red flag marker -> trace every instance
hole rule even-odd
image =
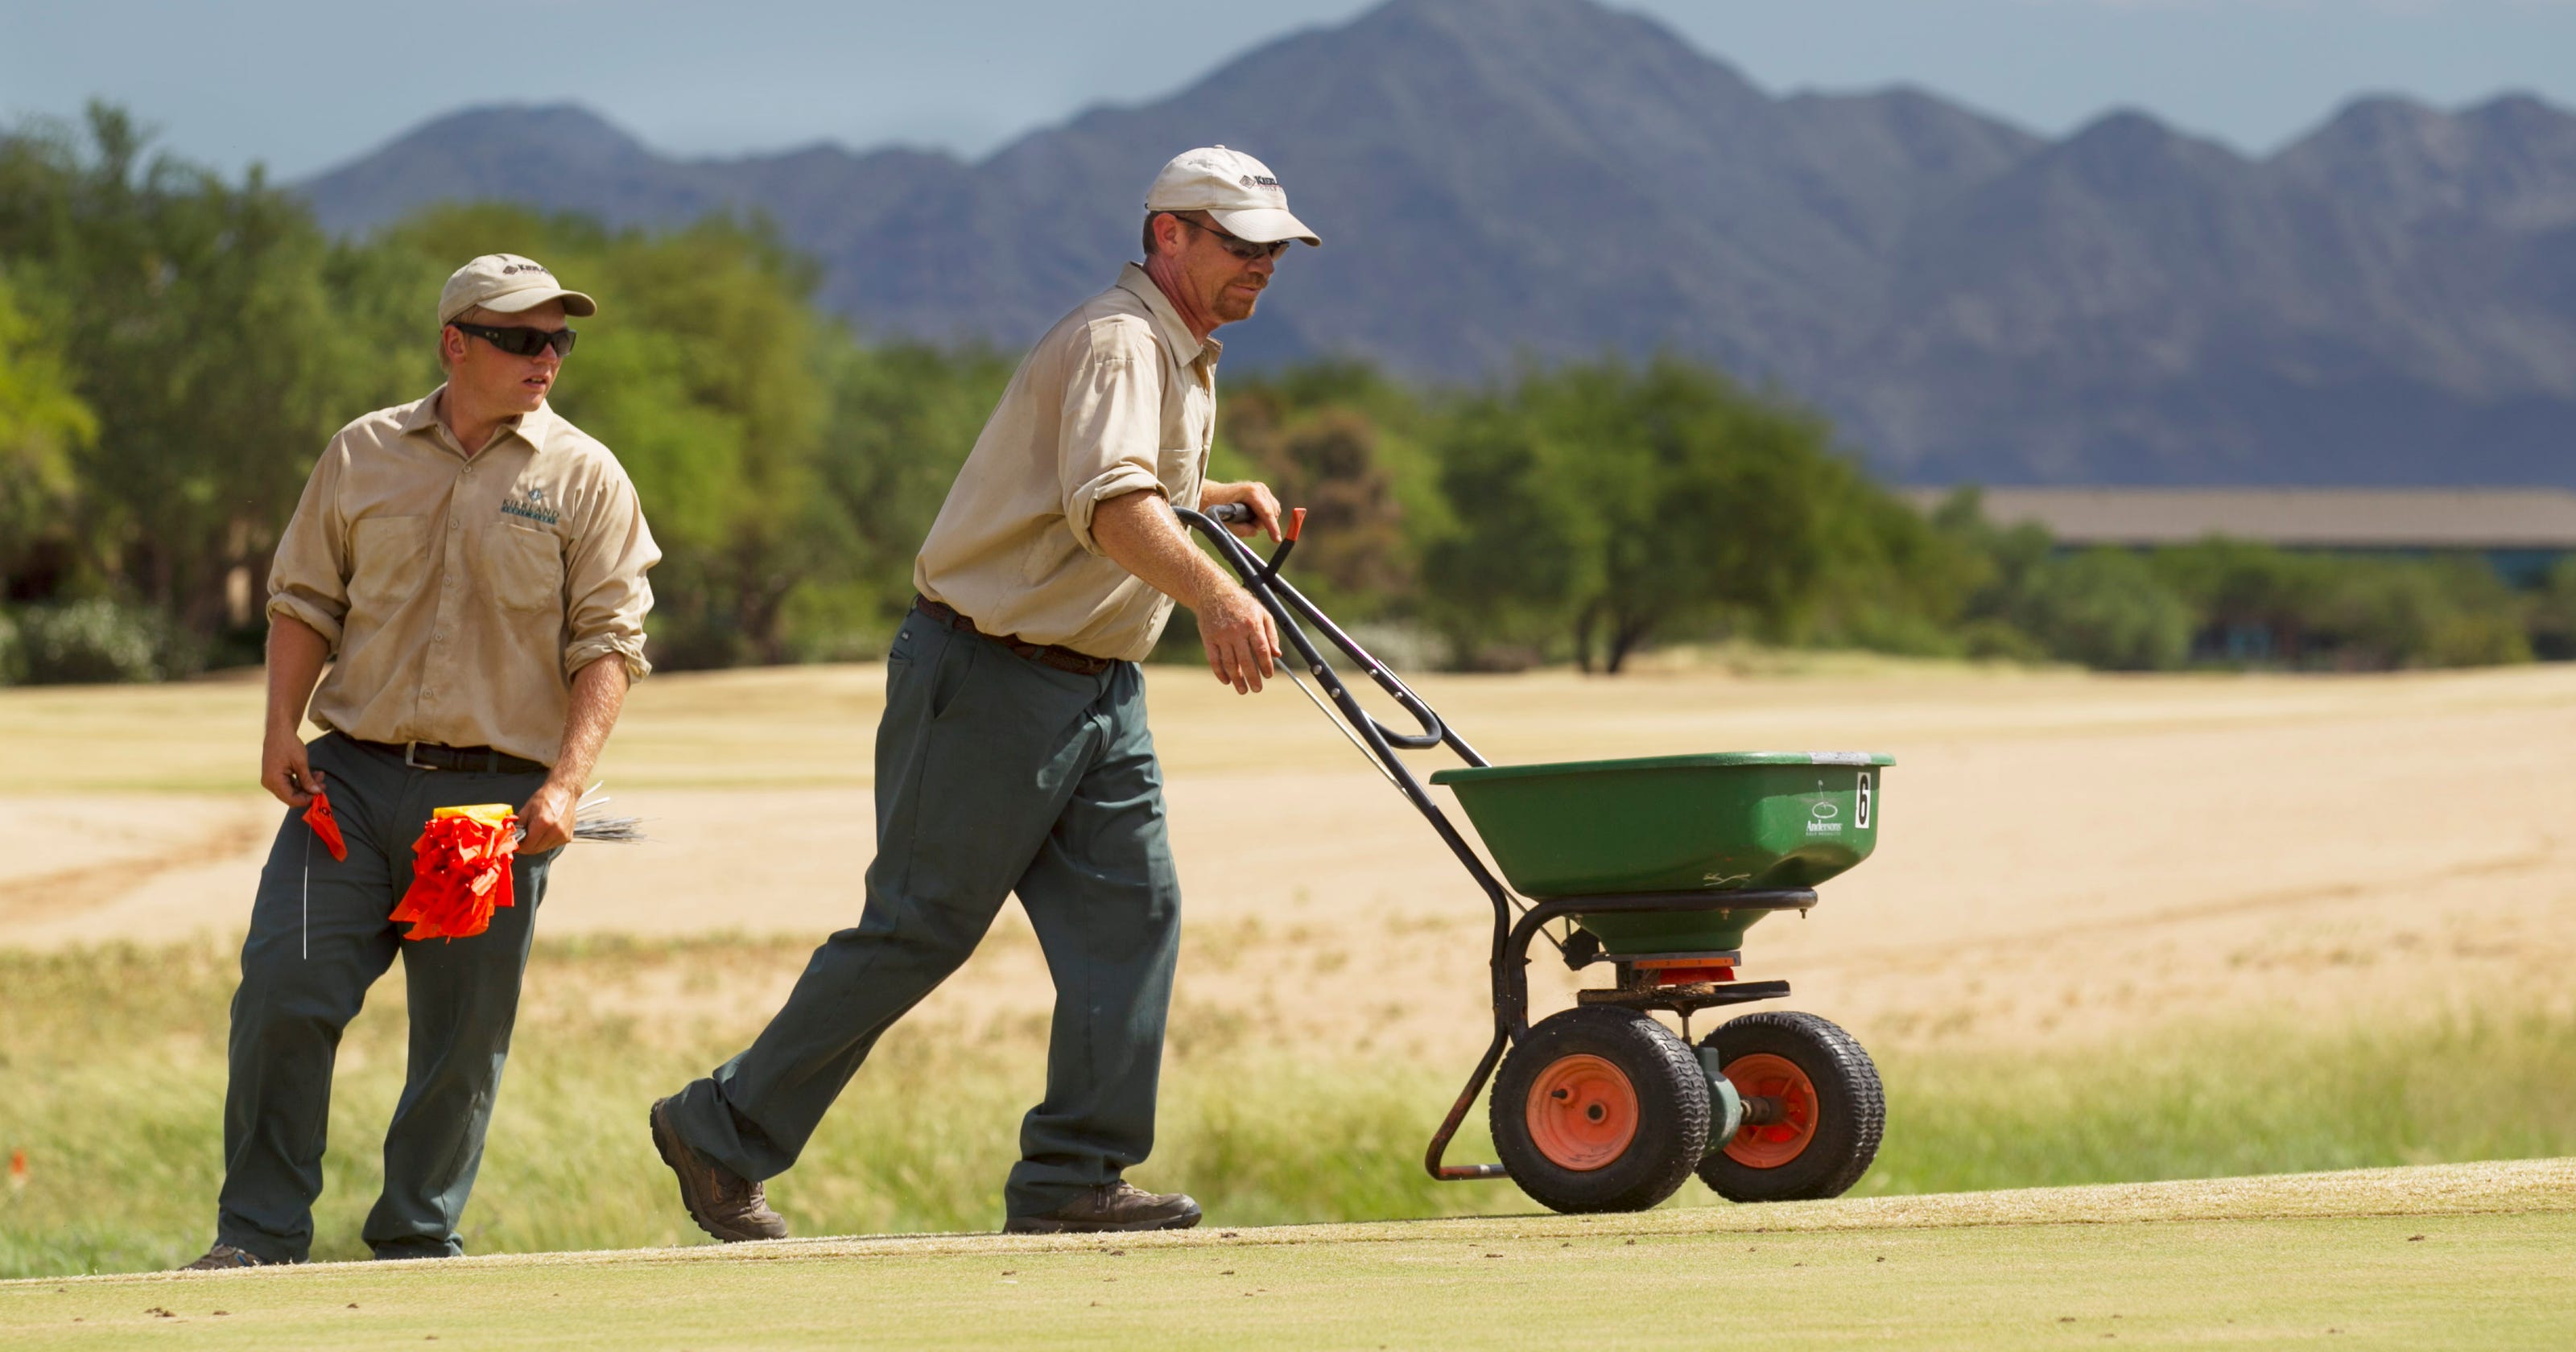
[[[335,860],[346,862],[347,852],[343,837],[325,792],[317,790],[303,817]]]

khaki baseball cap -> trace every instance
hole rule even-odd
[[[568,315],[583,318],[597,313],[597,303],[587,294],[562,288],[548,269],[528,258],[508,254],[489,254],[474,259],[450,275],[439,298],[439,323],[443,325],[476,306],[499,313],[514,314],[560,298]]]
[[[1145,209],[1150,213],[1206,210],[1226,232],[1260,244],[1295,238],[1319,248],[1320,238],[1287,210],[1286,193],[1267,166],[1250,156],[1219,145],[1186,151],[1166,163],[1149,189]]]

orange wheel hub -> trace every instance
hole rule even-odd
[[[1723,1072],[1741,1096],[1777,1098],[1782,1108],[1779,1121],[1742,1127],[1724,1148],[1724,1153],[1738,1164],[1757,1169],[1779,1168],[1799,1158],[1813,1138],[1817,1124],[1817,1093],[1810,1077],[1790,1060],[1767,1052],[1744,1055],[1727,1064]]]
[[[1640,1114],[1638,1096],[1629,1078],[1610,1060],[1591,1054],[1567,1055],[1548,1065],[1533,1082],[1526,1106],[1526,1121],[1533,1144],[1550,1163],[1571,1171],[1586,1172],[1603,1168],[1622,1156],[1636,1135]]]

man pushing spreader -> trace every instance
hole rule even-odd
[[[1278,504],[1264,485],[1204,483],[1214,421],[1215,327],[1249,317],[1289,242],[1320,243],[1288,210],[1283,188],[1260,161],[1218,145],[1176,156],[1153,181],[1144,206],[1143,262],[1059,321],[1024,359],[973,447],[915,562],[916,601],[892,644],[875,760],[877,842],[858,926],[833,934],[813,955],[787,1002],[749,1049],[650,1109],[651,1135],[696,1223],[722,1241],[783,1237],[787,1225],[766,1203],[761,1181],[787,1170],[882,1033],[967,959],[1013,892],[1030,917],[1057,988],[1045,1098],[1027,1114],[1003,1201],[1013,1232],[1144,1230],[1195,1225],[1201,1210],[1187,1195],[1146,1193],[1122,1178],[1151,1148],[1163,1036],[1177,950],[1180,898],[1139,672],[1177,601],[1193,609],[1214,675],[1243,693],[1260,689],[1280,649],[1271,615],[1184,536],[1171,508],[1241,504],[1276,538]]]
[[[259,879],[232,1012],[217,1241],[193,1269],[303,1261],[312,1242],[335,1055],[343,1029],[398,953],[404,964],[410,1023],[407,1078],[383,1145],[384,1185],[362,1237],[378,1259],[461,1254],[457,1228],[481,1159],[549,865],[574,832],[580,791],[635,679],[647,673],[642,622],[652,600],[645,573],[660,559],[627,476],[609,451],[549,409],[547,397],[576,338],[566,318],[594,315],[596,304],[523,256],[485,255],[453,273],[438,300],[439,357],[448,381],[424,399],[360,417],[329,442],[282,537],[270,575],[267,722],[260,783],[289,807]],[[324,735],[308,746],[298,738],[307,702]]]

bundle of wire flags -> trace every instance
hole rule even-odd
[[[493,910],[514,905],[512,863],[521,835],[514,812],[506,803],[436,809],[414,846],[413,881],[389,919],[413,925],[405,939],[473,937],[487,930]]]
[[[389,920],[410,925],[406,940],[470,937],[484,933],[495,910],[514,905],[512,862],[525,831],[507,803],[436,808],[414,846],[413,880]],[[596,786],[577,804],[573,840],[628,844],[643,839],[639,818],[607,815],[607,800]],[[336,861],[347,858],[345,842],[325,793],[316,793],[303,818]]]

